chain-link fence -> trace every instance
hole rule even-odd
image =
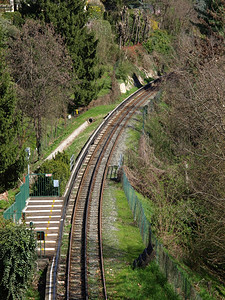
[[[173,286],[175,291],[184,299],[197,300],[201,300],[201,298],[196,291],[188,279],[188,277],[185,271],[181,269],[178,265],[167,252],[163,245],[159,242],[151,231],[151,224],[147,219],[141,202],[135,193],[135,191],[129,182],[127,176],[123,170],[122,180],[123,188],[135,220],[138,224],[143,241],[146,247],[149,244],[150,238],[154,248],[156,259],[161,271],[164,273],[167,279]]]

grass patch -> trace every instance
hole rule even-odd
[[[29,288],[26,294],[25,299],[26,300],[41,300],[39,292],[33,287],[29,287]]]
[[[7,209],[9,207],[15,202],[15,197],[18,192],[19,194],[20,189],[18,188],[14,188],[16,189],[12,189],[8,191],[8,201],[6,200],[1,200],[0,203],[0,215],[3,215],[3,211]]]
[[[154,213],[154,210],[155,204],[150,200],[139,193],[135,191],[136,196],[138,197],[142,204],[143,210],[144,208],[145,215],[149,222],[151,223],[151,219]]]
[[[117,230],[118,228],[117,234],[119,241],[120,248],[122,249],[122,252],[125,256],[128,263],[132,263],[133,259],[134,259],[143,251],[144,247],[144,245],[140,236],[138,226],[137,228],[136,223],[133,219],[133,217],[127,202],[124,192],[120,189],[115,191],[115,194],[117,201],[116,200],[118,214],[118,218],[116,224]]]
[[[36,271],[33,277],[33,281],[32,282],[28,288],[25,295],[23,299],[26,300],[44,300],[45,298],[45,286],[46,282],[45,281],[47,269],[45,266],[44,270],[42,267],[39,271]]]
[[[114,200],[111,199],[116,199],[115,206],[117,213],[114,223],[115,228],[114,232],[114,236],[108,237],[108,233],[103,231],[103,243],[107,291],[109,299],[180,299],[173,291],[172,287],[168,284],[166,279],[159,270],[155,262],[152,263],[144,269],[140,269],[132,270],[132,261],[139,256],[139,255],[145,248],[143,244],[139,230],[134,220],[125,195],[120,185],[117,185],[110,183],[103,198],[108,200],[106,206],[110,206],[109,202]],[[103,210],[110,214],[112,213],[111,209],[107,212],[107,208]]]

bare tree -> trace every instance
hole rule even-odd
[[[224,283],[225,273],[225,219],[223,211],[225,200],[225,192],[224,188],[225,178],[224,172],[225,166],[225,83],[224,78],[225,72],[224,39],[215,36],[201,37],[197,34],[187,34],[182,30],[177,37],[176,42],[177,55],[174,55],[173,71],[165,82],[162,95],[163,103],[155,104],[155,111],[151,113],[148,122],[145,127],[150,136],[149,143],[150,147],[140,145],[140,149],[145,149],[146,153],[141,152],[138,158],[134,153],[128,154],[128,165],[132,171],[130,176],[135,187],[154,201],[157,207],[155,211],[155,228],[165,244],[175,253],[181,254],[193,269],[204,269]],[[160,163],[156,160],[160,159]]]
[[[188,178],[187,186],[189,191],[189,196],[193,204],[192,211],[194,227],[193,228],[193,238],[190,244],[190,251],[188,255],[192,264],[199,267],[207,269],[207,271],[217,276],[223,281],[224,275],[224,269],[225,237],[224,233],[225,223],[225,219],[221,211],[225,201],[225,193],[223,188],[225,180],[224,172],[225,166],[225,118],[224,114],[225,102],[225,84],[224,80],[225,68],[225,60],[224,55],[218,55],[217,51],[212,51],[213,45],[207,49],[206,43],[202,49],[199,43],[197,49],[193,48],[185,42],[180,53],[182,60],[175,75],[170,78],[165,87],[166,91],[165,101],[169,105],[170,109],[166,118],[166,125],[165,130],[176,146],[176,155],[183,158],[186,165],[186,174]],[[195,40],[194,44],[197,45]]]
[[[8,57],[10,62],[13,75],[18,88],[18,92],[20,96],[20,108],[24,114],[32,119],[35,131],[38,155],[40,158],[41,152],[41,146],[43,134],[43,122],[45,118],[58,117],[66,110],[69,97],[70,79],[71,61],[65,49],[64,43],[61,37],[55,34],[52,26],[46,26],[34,20],[27,20],[17,36],[9,42],[9,53]]]
[[[117,30],[117,31],[119,38],[119,42],[120,48],[128,43],[137,44],[147,40],[149,36],[150,27],[150,20],[149,16],[145,11],[141,11],[137,9],[134,10],[131,14],[125,5],[122,10],[118,15]]]

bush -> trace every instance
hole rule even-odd
[[[55,157],[54,159],[47,161],[44,162],[38,171],[40,173],[52,173],[54,178],[60,181],[60,194],[62,195],[65,189],[65,187],[69,178],[70,174],[70,160],[68,156],[65,152],[61,153],[58,153]]]
[[[146,49],[150,54],[154,51],[155,51],[161,54],[166,55],[170,54],[172,50],[171,40],[171,36],[166,32],[168,31],[157,29],[159,30],[156,30],[152,33],[151,33],[150,37],[146,43],[144,43],[144,45]]]
[[[126,82],[128,75],[132,75],[132,74],[134,71],[134,66],[127,60],[123,60],[125,61],[120,61],[120,62],[116,70],[116,77],[117,79],[121,79],[125,82]]]
[[[16,12],[7,12],[3,13],[3,18],[10,20],[12,24],[16,26],[17,27],[19,27],[23,25],[24,24],[24,20],[21,15],[18,11],[14,11]]]
[[[103,9],[101,5],[101,7],[97,5],[88,5],[87,8],[90,18],[94,19],[98,19],[103,18]]]
[[[27,229],[25,224],[16,225],[10,221],[5,221],[1,216],[0,223],[0,237],[1,235],[0,244],[0,283],[1,299],[22,299],[23,296],[28,285],[32,278],[36,256],[36,241],[34,231],[30,229],[30,230]]]

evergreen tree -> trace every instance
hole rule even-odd
[[[39,18],[48,23],[52,23],[54,25],[56,32],[62,35],[64,39],[73,61],[75,86],[74,89],[74,103],[76,107],[87,105],[96,95],[95,80],[97,76],[94,70],[97,62],[96,53],[97,42],[92,32],[88,32],[87,26],[88,18],[87,12],[84,9],[85,1],[81,0],[60,0],[62,1],[53,0],[29,1],[31,0],[23,2],[21,12],[23,16],[34,16],[34,14]]]
[[[6,66],[3,51],[4,53],[3,40],[3,33],[0,27],[0,192],[12,186],[18,179],[19,174],[23,171],[24,163],[24,153],[19,136],[20,124],[19,113],[16,106],[17,101],[12,82]]]

